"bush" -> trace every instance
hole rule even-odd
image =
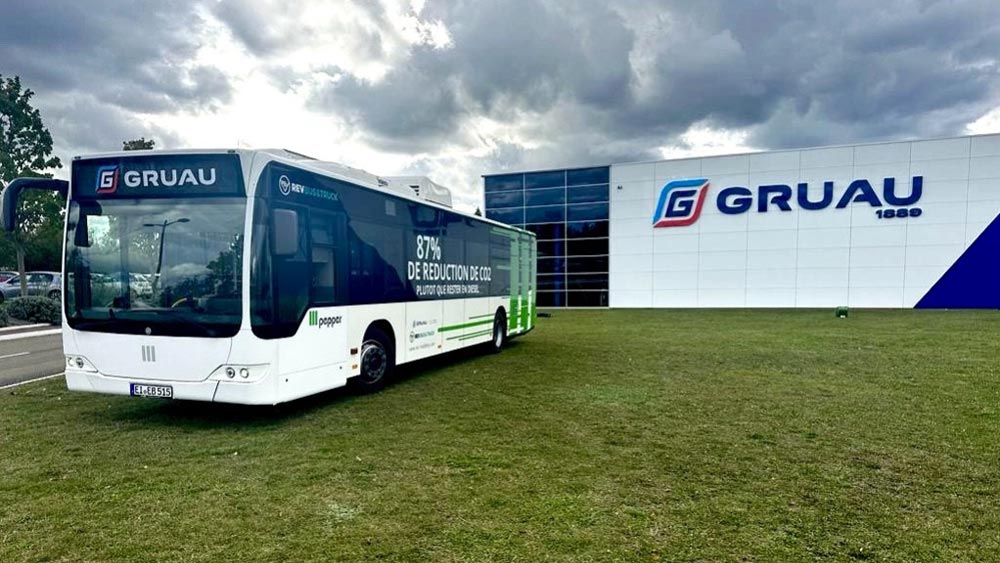
[[[6,305],[0,305],[0,327],[5,327],[9,326],[9,316],[7,310]]]
[[[6,314],[13,318],[34,323],[61,324],[60,302],[42,296],[15,297],[5,303]]]

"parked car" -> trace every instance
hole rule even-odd
[[[0,284],[8,280],[13,277],[19,275],[14,271],[4,271],[0,270]]]
[[[28,295],[37,296],[45,296],[57,300],[61,299],[61,274],[57,272],[26,272]],[[0,283],[0,303],[6,299],[18,297],[21,295],[20,278],[17,274]]]

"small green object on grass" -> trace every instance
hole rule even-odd
[[[838,306],[835,310],[835,316],[838,318],[848,318],[848,306]]]

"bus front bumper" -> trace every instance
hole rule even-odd
[[[108,376],[98,373],[67,369],[65,373],[66,383],[69,390],[73,391],[132,396],[132,384],[155,386],[170,386],[173,399],[257,405],[271,405],[276,403],[276,394],[273,379],[267,378],[253,382],[230,382],[211,380],[196,382],[186,382],[151,380],[130,380],[126,378]]]

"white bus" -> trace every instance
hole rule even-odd
[[[533,233],[450,209],[450,196],[428,181],[383,179],[361,171],[279,150],[118,152],[74,159],[69,186],[57,180],[17,180],[4,191],[4,226],[12,230],[18,194],[25,188],[56,189],[68,193],[64,255],[63,332],[67,387],[75,391],[247,404],[277,404],[348,384],[367,391],[382,388],[397,365],[480,344],[499,352],[509,337],[527,333],[535,326],[536,246]]]

